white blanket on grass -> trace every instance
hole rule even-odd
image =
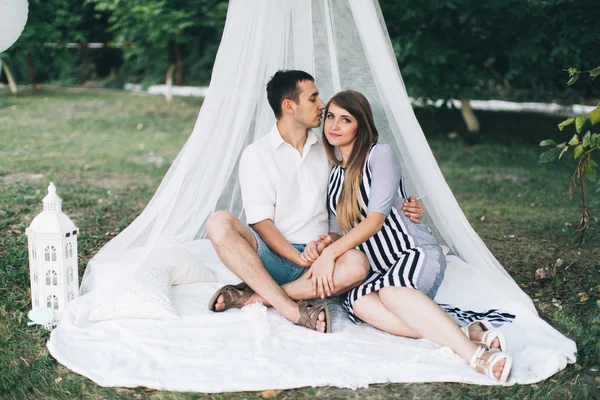
[[[219,283],[184,285],[172,288],[172,298],[180,320],[117,320],[98,322],[87,321],[91,303],[89,294],[72,301],[60,324],[52,333],[48,345],[51,354],[63,365],[103,386],[144,387],[176,391],[221,392],[284,389],[312,386],[334,386],[355,389],[375,383],[396,382],[462,382],[492,386],[493,381],[473,370],[448,348],[441,347],[425,339],[415,340],[393,336],[366,325],[354,325],[338,303],[330,301],[333,318],[333,334],[322,334],[291,324],[272,309],[257,304],[219,314],[208,311],[207,304],[213,293],[224,283],[238,280],[222,265],[207,241],[197,241],[186,246],[219,276]],[[514,363],[508,384],[537,382],[547,378],[575,361],[576,345],[538,317],[528,308],[507,299],[501,309],[516,315],[514,322],[502,325]],[[446,277],[436,298],[437,302],[477,311],[485,311],[498,306],[485,301],[494,285],[482,272],[453,256],[449,256]]]

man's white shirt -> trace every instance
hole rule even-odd
[[[292,146],[284,141],[275,123],[269,133],[255,141],[244,150],[239,165],[239,173],[243,204],[248,224],[253,224],[270,218],[276,227],[291,244],[305,244],[328,232],[328,213],[326,207],[327,185],[329,170],[329,163],[323,145],[317,139],[313,132],[309,130],[302,155]]]

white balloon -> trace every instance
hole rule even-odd
[[[28,0],[0,0],[0,53],[8,49],[20,36],[24,28],[28,15]]]

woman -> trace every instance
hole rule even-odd
[[[441,247],[425,225],[412,223],[400,210],[406,198],[400,166],[391,146],[378,144],[378,135],[369,103],[363,95],[354,91],[345,91],[337,94],[330,100],[324,112],[324,143],[329,159],[334,165],[330,173],[328,196],[328,205],[333,233],[330,243],[319,256],[317,249],[318,241],[310,243],[302,256],[314,262],[310,271],[316,291],[322,293],[333,291],[332,278],[335,258],[355,246],[366,254],[372,270],[371,274],[363,284],[347,293],[344,303],[352,320],[359,319],[392,334],[414,338],[426,338],[438,344],[449,347],[478,371],[500,382],[506,382],[512,365],[512,357],[506,353],[506,344],[501,333],[481,320],[461,329],[433,300],[444,276],[446,262]],[[336,147],[341,157],[340,161],[336,155]]]

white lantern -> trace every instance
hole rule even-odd
[[[32,311],[48,308],[53,311],[56,322],[60,320],[61,312],[69,301],[78,296],[78,270],[77,237],[79,230],[61,209],[62,199],[57,196],[55,185],[51,182],[48,188],[48,193],[43,200],[43,212],[36,216],[25,232],[28,237],[32,306]]]
[[[24,28],[28,15],[28,4],[27,0],[0,0],[0,53],[6,50],[19,38]]]

